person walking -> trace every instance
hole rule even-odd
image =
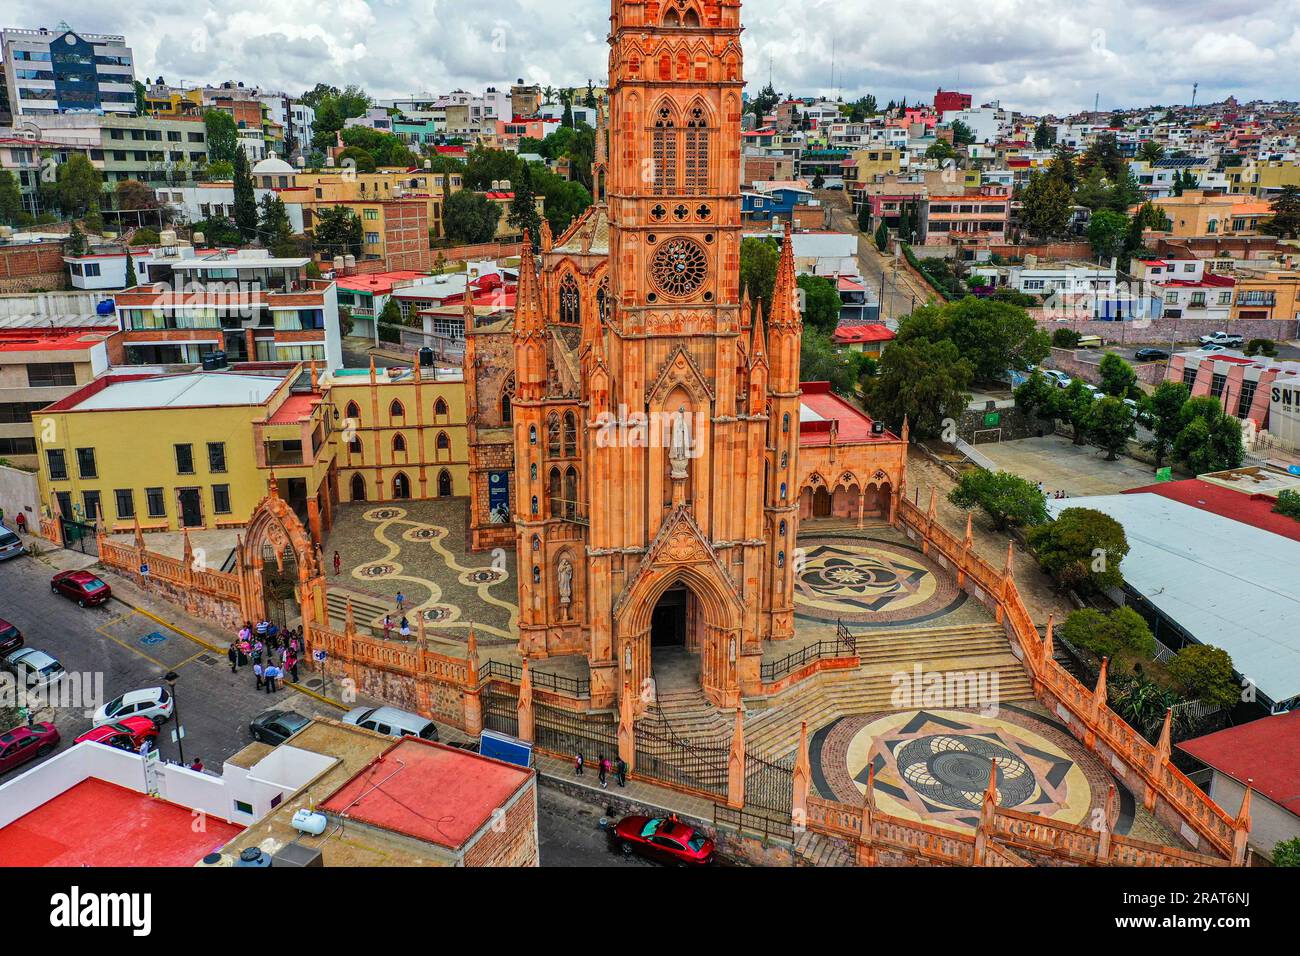
[[[609,766],[609,761],[603,754],[599,756],[598,773],[598,777],[599,783],[602,789],[607,789],[607,778]]]
[[[263,687],[263,669],[259,659],[255,659],[253,667],[253,671],[255,675],[256,683],[256,689],[261,690]]]
[[[386,613],[382,623],[383,636],[386,640],[390,637],[391,631],[393,626],[390,615]]]
[[[585,759],[583,754],[580,750],[576,755],[574,763],[575,771],[575,775],[579,776],[583,775]]]
[[[299,682],[298,669],[298,659],[296,655],[291,652],[286,659],[286,664],[290,679],[294,683]]]
[[[26,534],[26,520],[24,512],[19,511],[15,517],[16,530],[21,534]]]
[[[398,594],[396,595],[397,609],[400,612],[404,611],[405,597],[403,593],[399,590]]]
[[[232,675],[237,672],[239,659],[239,651],[236,643],[232,641],[228,649],[227,657],[230,663]]]
[[[626,786],[627,774],[627,765],[621,756],[616,760],[615,769],[617,782],[619,787],[622,788]]]
[[[335,575],[339,575],[341,571],[341,558],[339,550],[335,550],[333,553],[333,566]]]

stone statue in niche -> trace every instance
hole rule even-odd
[[[565,557],[560,561],[557,571],[557,579],[561,605],[569,605],[572,598],[572,589],[573,567],[569,559]]]
[[[669,460],[671,468],[670,477],[675,480],[687,478],[687,464],[691,455],[691,441],[689,421],[684,404],[674,414],[671,427],[669,450]]]

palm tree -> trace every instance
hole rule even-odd
[[[544,105],[549,105],[554,102],[555,88],[549,85],[548,85],[543,88]]]
[[[1165,150],[1162,145],[1153,141],[1145,141],[1140,147],[1137,153],[1137,158],[1148,163],[1153,164],[1163,157]]]

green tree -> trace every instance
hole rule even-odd
[[[403,324],[400,307],[395,297],[390,296],[386,301],[378,317],[378,323],[394,326]]]
[[[1173,444],[1173,458],[1194,474],[1201,474],[1240,467],[1244,459],[1244,450],[1240,421],[1224,413],[1218,399],[1211,396],[1197,396],[1187,400],[1180,409],[1179,418],[1182,427]]]
[[[926,159],[936,160],[940,162],[956,158],[958,154],[951,144],[945,140],[938,140],[927,148],[924,155]]]
[[[889,247],[890,239],[889,231],[882,218],[878,225],[874,235],[874,241],[879,251],[885,253]]]
[[[811,275],[799,275],[796,280],[802,302],[803,320],[806,328],[811,327],[829,336],[838,325],[842,301],[834,281],[823,277]]]
[[[1165,150],[1161,144],[1149,140],[1142,143],[1137,152],[1136,159],[1153,164],[1163,157]]]
[[[317,211],[311,236],[313,249],[329,257],[350,255],[357,256],[361,254],[364,236],[362,223],[355,213],[346,206],[336,206]]]
[[[251,242],[256,238],[258,225],[257,207],[253,182],[247,157],[243,149],[238,149],[235,154],[233,187],[234,197],[234,221],[244,241]]]
[[[781,99],[769,82],[750,102],[749,111],[755,115],[756,125],[762,126],[766,114],[772,110]]]
[[[511,227],[522,233],[526,230],[535,249],[540,243],[540,229],[541,217],[537,211],[531,171],[528,163],[521,162],[518,176],[513,183],[514,196],[510,204],[507,220]]]
[[[748,291],[752,304],[760,305],[766,313],[770,309],[779,255],[777,244],[772,239],[751,237],[742,239],[740,254],[740,266],[739,273],[742,293]]]
[[[1037,171],[1030,174],[1029,180],[1021,194],[1021,221],[1023,229],[1031,236],[1042,239],[1049,239],[1064,235],[1069,224],[1071,213],[1071,193],[1069,184],[1059,175]]]
[[[1035,149],[1040,151],[1050,149],[1055,144],[1056,138],[1055,129],[1044,118],[1036,128],[1033,140],[1033,144]]]
[[[293,239],[293,232],[285,205],[278,195],[270,191],[263,196],[260,203],[259,230],[263,243],[274,257],[287,257],[295,255],[298,251]]]
[[[1300,238],[1300,187],[1289,185],[1282,188],[1271,204],[1272,218],[1261,225],[1261,230],[1284,239],[1293,239]]]
[[[16,178],[9,170],[0,170],[0,223],[11,226],[18,224],[24,212],[21,190]]]
[[[1051,343],[1053,347],[1068,349],[1073,349],[1077,347],[1082,337],[1078,331],[1067,328],[1061,327],[1053,330],[1051,338]]]
[[[85,254],[87,245],[84,234],[75,221],[71,226],[68,238],[64,245],[64,254],[67,256],[80,256]]]
[[[359,146],[349,146],[338,153],[337,162],[340,167],[354,170],[359,173],[370,173],[375,172],[377,165],[375,158],[369,151]]]
[[[1300,836],[1291,839],[1277,842],[1274,846],[1271,861],[1274,867],[1300,867]]]
[[[1094,395],[1080,380],[1076,379],[1064,390],[1058,389],[1054,397],[1053,411],[1055,417],[1068,423],[1071,427],[1074,445],[1084,445],[1087,433],[1087,426],[1094,402]]]
[[[1094,213],[1088,225],[1087,237],[1094,254],[1104,260],[1120,256],[1128,240],[1129,232],[1129,218],[1121,213],[1108,210],[1101,210]]]
[[[1073,611],[1062,625],[1061,636],[1070,644],[1091,651],[1099,657],[1114,659],[1121,654],[1149,656],[1155,652],[1155,641],[1146,623],[1138,613],[1125,605],[1107,614],[1092,608]]]
[[[1023,308],[1002,301],[969,296],[954,302],[922,306],[899,322],[898,341],[905,342],[918,335],[929,339],[947,338],[956,345],[961,355],[970,361],[977,380],[996,381],[1004,378],[1008,369],[1024,370],[1046,357],[1050,350],[1050,339]]]
[[[509,151],[482,146],[477,146],[468,153],[464,174],[463,183],[467,188],[483,191],[492,188],[492,184],[507,180],[513,182],[518,177],[521,163],[516,154]]]
[[[856,218],[858,231],[864,235],[868,234],[871,230],[871,212],[870,205],[864,199],[861,203],[858,209]]]
[[[234,163],[236,153],[239,149],[238,138],[238,128],[231,114],[218,109],[209,109],[203,113],[208,160],[209,164],[224,163]]]
[[[1201,644],[1189,644],[1177,652],[1167,665],[1168,672],[1179,684],[1188,699],[1197,699],[1228,710],[1241,700],[1241,689],[1234,674],[1232,659],[1222,648]]]
[[[1074,507],[1062,510],[1053,521],[1029,529],[1027,537],[1040,565],[1061,587],[1094,593],[1121,586],[1123,582],[1120,566],[1129,549],[1123,526],[1108,515],[1094,509]]]
[[[1027,379],[1014,389],[1013,394],[1017,406],[1029,414],[1050,421],[1055,418],[1056,399],[1059,389],[1040,372],[1035,370]]]
[[[151,227],[143,226],[136,229],[133,233],[130,239],[130,245],[135,246],[157,246],[160,241],[160,236],[157,230]]]
[[[945,419],[958,420],[969,401],[966,391],[974,376],[972,364],[960,355],[955,345],[946,339],[933,342],[922,337],[903,343],[895,341],[885,347],[879,363],[879,372],[866,383],[866,404],[873,417],[884,422],[896,431],[901,427],[905,414],[909,420],[912,433],[919,437],[937,437],[943,432]]]
[[[93,203],[99,202],[103,191],[101,174],[83,153],[73,153],[58,168],[56,176],[56,194],[58,205],[64,214],[71,217],[82,217]]]
[[[357,148],[369,154],[376,167],[409,167],[417,164],[418,159],[403,139],[397,135],[368,127],[356,126],[344,128],[339,134],[345,146],[351,148]]]
[[[973,144],[976,140],[975,134],[967,124],[959,119],[954,119],[950,125],[954,145],[959,146],[964,146]]]
[[[1181,411],[1190,396],[1190,391],[1184,383],[1176,381],[1162,381],[1143,403],[1142,412],[1142,423],[1152,432],[1152,438],[1143,445],[1155,455],[1157,468],[1161,467],[1182,427]]]
[[[495,237],[502,210],[500,206],[482,194],[468,189],[462,189],[450,196],[444,206],[444,222],[447,238],[456,244],[476,244],[489,242]]]
[[[1128,440],[1135,435],[1136,425],[1133,412],[1121,399],[1108,395],[1094,402],[1085,425],[1088,436],[1095,444],[1107,451],[1107,461],[1116,461],[1119,452],[1125,448]]]
[[[948,495],[948,500],[957,507],[968,509],[979,507],[988,515],[997,530],[1003,531],[1013,526],[1034,526],[1048,520],[1044,496],[1033,483],[1017,475],[1002,471],[994,472],[979,469],[962,474],[956,486]]]
[[[1137,379],[1136,373],[1132,366],[1119,355],[1112,353],[1107,353],[1103,357],[1099,367],[1100,385],[1102,391],[1109,395],[1121,398],[1127,397],[1130,390],[1135,386]]]
[[[802,381],[829,381],[836,392],[843,394],[852,394],[860,376],[860,363],[857,359],[859,353],[837,349],[828,335],[814,327],[806,326],[801,337],[800,366],[800,377]]]
[[[138,281],[136,271],[134,265],[134,256],[129,247],[125,259],[126,271],[125,288],[129,289],[135,287]]]
[[[554,234],[558,236],[573,219],[581,215],[592,204],[592,195],[581,183],[566,179],[551,172],[540,164],[531,164],[531,178],[536,193],[544,198],[544,214]]]

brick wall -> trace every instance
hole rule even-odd
[[[539,865],[539,853],[537,835],[537,778],[535,773],[523,789],[512,798],[501,818],[490,821],[464,852],[463,860],[465,867],[534,867]]]
[[[1226,322],[1218,320],[1186,318],[1117,322],[1093,320],[1058,319],[1055,313],[1044,309],[1029,309],[1039,326],[1049,333],[1058,328],[1069,328],[1086,335],[1099,335],[1106,344],[1125,344],[1132,345],[1149,344],[1168,347],[1171,342],[1194,342],[1200,336],[1225,329],[1241,335],[1247,341],[1253,338],[1267,338],[1282,342],[1297,335],[1297,323],[1293,320],[1231,320]]]
[[[1053,243],[1027,244],[992,244],[987,247],[990,253],[995,253],[1007,258],[1020,259],[1027,255],[1033,255],[1041,259],[1077,259],[1092,260],[1091,246],[1086,242],[1055,242]]]
[[[1077,378],[1094,385],[1100,385],[1100,363],[1104,353],[1097,350],[1075,350],[1052,347],[1047,366],[1065,372],[1073,378]],[[1161,362],[1132,363],[1139,382],[1153,386],[1164,380],[1165,363]]]
[[[67,268],[63,260],[63,244],[59,241],[16,245],[0,246],[0,293],[28,292],[38,289],[64,289],[67,285]]]

